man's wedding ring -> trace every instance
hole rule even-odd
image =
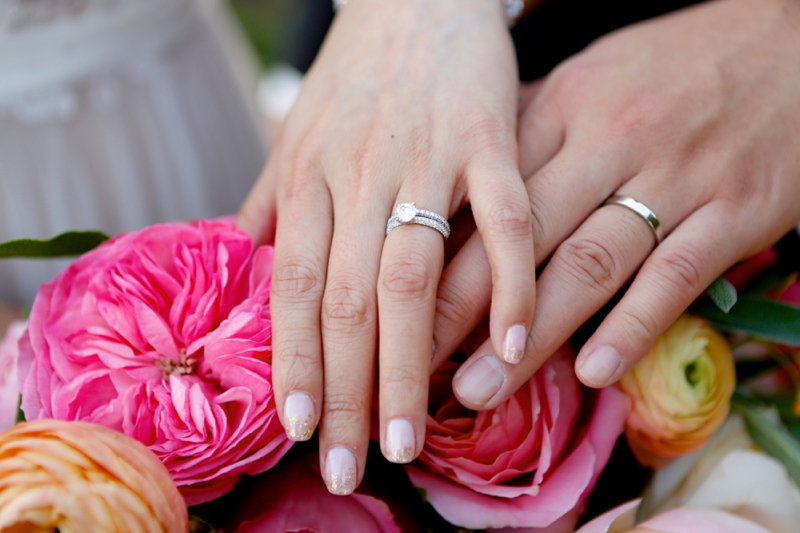
[[[414,203],[403,203],[396,206],[392,215],[389,219],[386,226],[386,235],[388,236],[390,232],[401,225],[416,224],[427,226],[440,232],[446,240],[450,234],[450,226],[447,220],[439,214],[425,210],[417,209]]]
[[[664,237],[664,230],[659,220],[656,216],[654,212],[645,205],[629,196],[619,195],[614,195],[606,200],[603,205],[605,206],[612,205],[619,205],[627,208],[631,210],[641,217],[648,224],[654,235],[656,240],[656,245],[660,244]]]

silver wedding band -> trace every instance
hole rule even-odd
[[[619,205],[627,208],[631,210],[641,217],[646,222],[647,222],[655,237],[657,245],[661,243],[664,237],[664,230],[659,220],[653,211],[645,205],[631,197],[622,195],[614,195],[606,200],[603,205],[605,206],[612,205]]]
[[[386,230],[386,237],[393,230],[402,225],[417,224],[426,226],[436,230],[446,239],[450,236],[450,226],[447,220],[440,215],[431,211],[417,209],[414,203],[403,203],[396,206],[392,215],[387,221]]]

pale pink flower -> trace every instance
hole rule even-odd
[[[274,465],[291,445],[277,418],[271,382],[271,327],[269,301],[272,249],[264,246],[253,253],[250,237],[229,224],[215,221],[161,224],[116,237],[78,259],[52,281],[42,286],[34,303],[29,322],[29,347],[21,343],[20,363],[24,413],[29,420],[48,418],[94,422],[118,430],[146,445],[163,462],[189,505],[208,501],[231,489],[242,474],[259,474]]]
[[[638,505],[638,500],[622,505],[589,522],[579,529],[576,533],[774,533],[757,523],[737,515],[716,509],[708,508],[695,508],[687,507],[674,509],[658,515],[634,527],[635,510]]]
[[[630,410],[630,402],[626,396],[614,388],[607,388],[595,393],[581,387],[574,373],[574,352],[566,345],[550,358],[530,380],[505,403],[495,409],[476,413],[461,406],[451,392],[443,402],[434,402],[428,423],[425,447],[418,461],[406,468],[414,484],[426,490],[428,501],[442,516],[453,524],[473,529],[513,527],[539,528],[543,531],[568,531],[573,528],[598,477],[606,464]],[[434,399],[443,385],[449,387],[449,373],[435,375],[432,382]]]
[[[26,324],[23,320],[16,320],[9,324],[4,337],[0,343],[0,432],[14,426],[19,400],[19,389],[17,373],[17,363],[19,350],[18,342],[25,330]]]

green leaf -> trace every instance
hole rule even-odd
[[[737,303],[729,312],[725,313],[709,302],[701,302],[694,307],[694,311],[707,319],[716,327],[725,331],[736,331],[750,334],[759,338],[792,346],[800,346],[800,308],[795,307],[771,300],[761,296],[748,294],[739,298]]]
[[[800,444],[787,429],[771,421],[755,408],[740,399],[736,399],[733,403],[735,409],[743,415],[748,432],[757,446],[783,463],[792,479],[800,485]]]
[[[415,488],[421,499],[423,503],[427,503],[427,490],[423,488],[419,487],[415,487]]]
[[[16,415],[15,422],[15,423],[19,423],[26,422],[26,421],[24,413],[21,408],[22,399],[22,395],[20,393],[19,397]]]
[[[80,255],[94,249],[110,237],[104,233],[96,231],[69,231],[47,240],[25,239],[14,240],[0,243],[0,258],[24,257],[31,258],[48,258]]]
[[[736,303],[737,301],[737,292],[735,288],[732,284],[722,277],[718,277],[707,289],[707,291],[712,300],[721,311],[727,314]]]

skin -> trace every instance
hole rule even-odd
[[[261,243],[275,237],[276,253],[272,292],[275,391],[279,414],[288,393],[308,392],[317,406],[323,473],[327,449],[342,445],[356,455],[358,481],[364,471],[377,347],[382,447],[386,456],[386,424],[397,416],[411,421],[415,431],[414,457],[422,450],[428,373],[450,355],[489,314],[491,338],[476,349],[454,378],[454,389],[464,405],[476,409],[493,408],[510,396],[585,320],[607,303],[630,278],[634,282],[581,350],[575,372],[588,386],[601,387],[619,379],[698,295],[725,269],[772,244],[800,219],[800,2],[793,0],[719,0],[608,34],[529,89],[517,126],[517,90],[513,51],[495,3],[471,0],[391,4],[362,0],[351,2],[340,14],[276,145],[266,169],[242,209],[238,223]],[[478,230],[455,255],[439,279],[445,256],[440,234],[421,226],[405,226],[384,238],[382,229],[395,203],[410,201],[449,217],[470,202]],[[657,247],[649,226],[622,206],[599,207],[612,193],[632,196],[655,211],[669,236]],[[487,356],[501,378],[499,389],[479,401],[465,393],[470,369]],[[502,360],[504,333],[515,323],[529,331],[523,359],[516,365]],[[549,258],[537,281],[534,300],[534,264],[540,266]],[[431,365],[431,338],[436,344]]]
[[[424,434],[437,288],[444,264],[443,235],[422,225],[403,226],[385,238],[385,224],[396,204],[408,202],[450,218],[470,202],[494,274],[492,328],[498,351],[510,326],[521,324],[526,332],[532,319],[535,276],[529,267],[535,259],[528,198],[519,172],[516,144],[518,89],[514,52],[500,1],[493,0],[419,0],[392,4],[379,0],[352,1],[339,13],[320,54],[307,77],[264,172],[242,208],[238,223],[259,242],[276,241],[272,293],[274,386],[278,410],[286,426],[285,402],[290,393],[309,394],[315,405],[314,421],[318,421],[322,472],[329,449],[342,447],[355,454],[357,481],[363,475],[369,436],[376,353],[379,360],[380,417],[385,456],[393,457],[385,442],[386,426],[393,419],[407,420],[414,430],[413,443],[403,463],[421,452]]]
[[[534,318],[523,362],[513,366],[497,360],[504,373],[502,387],[486,402],[475,402],[460,393],[459,382],[477,360],[495,353],[488,343],[478,348],[454,378],[454,389],[464,405],[477,409],[495,408],[528,379],[549,355],[633,278],[629,289],[582,348],[576,362],[576,373],[587,386],[602,387],[619,380],[649,349],[653,343],[715,278],[737,262],[770,246],[800,221],[800,44],[800,3],[795,1],[729,0],[711,2],[610,34],[560,66],[546,80],[531,87],[520,121],[519,140],[522,171],[531,200],[538,267],[546,257],[550,259],[538,278]],[[472,237],[448,266],[439,288],[435,334],[438,365],[485,315],[491,282],[478,238]],[[617,193],[637,198],[657,214],[668,236],[658,247],[648,225],[633,212],[618,206],[599,207],[607,197]],[[612,348],[620,360],[605,376],[587,371],[586,363],[603,345]]]

